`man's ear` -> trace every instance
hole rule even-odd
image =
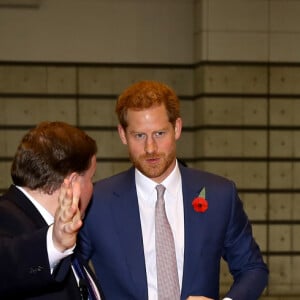
[[[72,186],[72,182],[73,183],[78,180],[79,174],[76,172],[72,172],[71,174],[67,176],[67,178],[70,182]]]
[[[123,127],[119,124],[118,125],[118,132],[121,140],[124,145],[127,145],[127,142],[126,133]]]
[[[175,124],[175,139],[178,140],[180,138],[182,129],[182,120],[181,118],[177,118]]]

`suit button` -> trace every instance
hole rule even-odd
[[[41,266],[35,266],[37,267],[32,267],[29,269],[29,273],[33,275],[38,273],[39,272],[40,272],[45,268]]]

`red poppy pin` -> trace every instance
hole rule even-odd
[[[192,200],[192,205],[195,211],[198,212],[204,213],[208,208],[208,203],[206,199],[205,198],[206,190],[205,192],[205,188],[206,187],[202,188],[198,196],[199,197],[194,198],[193,202]]]

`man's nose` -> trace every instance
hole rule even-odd
[[[145,152],[149,154],[153,153],[157,150],[157,146],[156,142],[152,137],[148,137],[145,142]]]

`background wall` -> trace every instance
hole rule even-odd
[[[0,59],[14,61],[80,62],[147,63],[193,63],[193,0],[141,0],[39,0],[35,0],[36,5],[31,7],[11,8],[4,8],[0,10],[0,30],[1,42]],[[24,0],[13,0],[22,3]],[[6,2],[12,2],[8,0],[0,0]]]
[[[183,134],[178,146],[179,154],[190,166],[218,173],[234,180],[253,226],[254,234],[263,252],[270,269],[270,283],[261,299],[275,300],[282,299],[300,299],[300,244],[299,240],[300,230],[300,84],[300,34],[300,2],[295,0],[158,0],[28,0],[19,7],[16,0],[13,5],[7,6],[4,0],[0,1],[0,192],[4,191],[11,182],[9,174],[10,163],[20,139],[26,130],[42,120],[63,120],[87,130],[97,141],[99,145],[97,179],[109,176],[128,167],[126,148],[120,143],[116,129],[117,122],[113,112],[115,101],[119,93],[132,82],[143,79],[153,79],[163,81],[172,86],[181,98],[184,127]],[[221,291],[227,291],[231,278],[224,263],[221,274]]]

